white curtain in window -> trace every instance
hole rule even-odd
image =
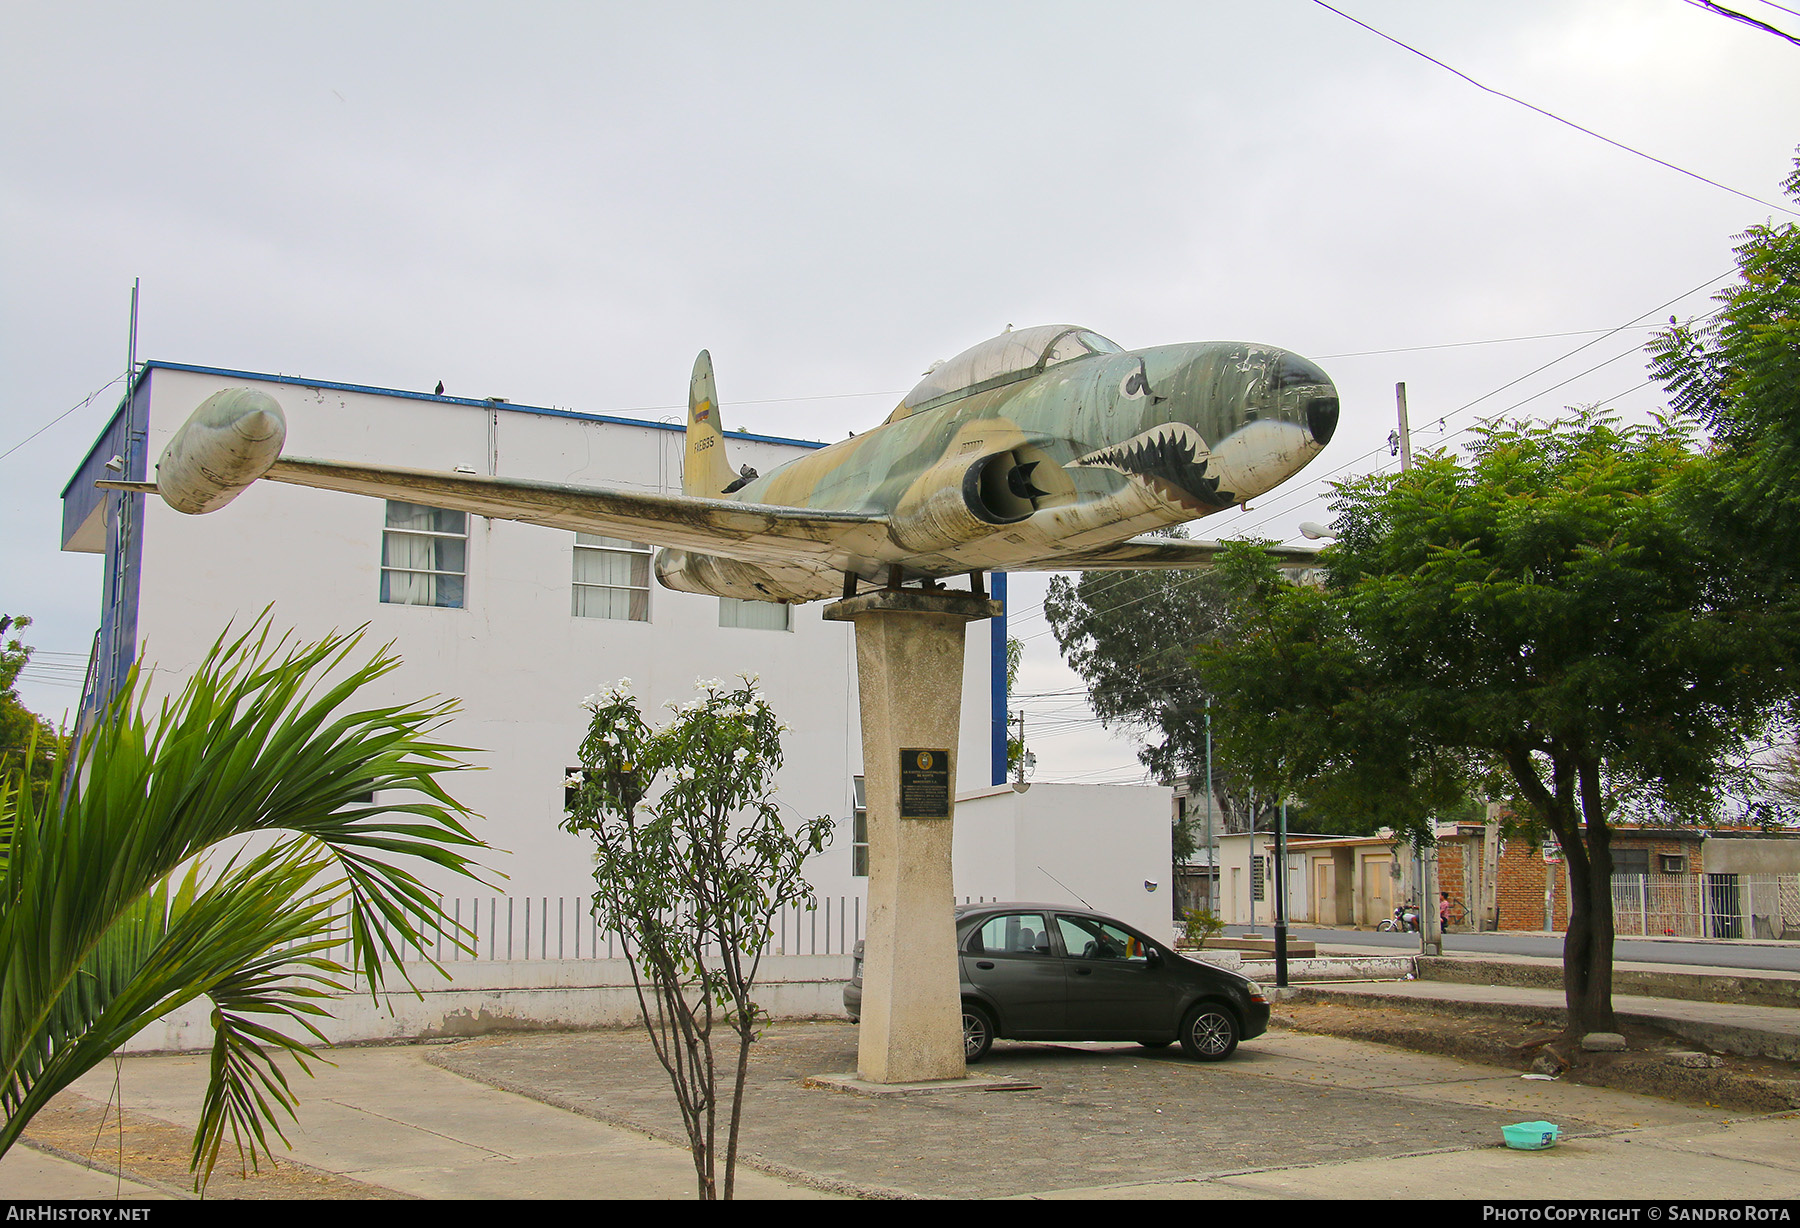
[[[463,604],[466,568],[466,514],[390,500],[386,506],[386,529],[383,536],[382,602],[461,608]]]
[[[720,598],[719,626],[786,631],[790,626],[790,607],[780,603]]]
[[[572,611],[575,616],[640,621],[648,620],[650,559],[646,546],[592,534],[578,534],[574,558]]]

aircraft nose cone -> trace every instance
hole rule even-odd
[[[1314,364],[1296,354],[1283,351],[1275,367],[1273,383],[1275,391],[1284,408],[1284,415],[1302,421],[1315,443],[1322,448],[1334,435],[1339,419],[1339,398],[1330,378]]]

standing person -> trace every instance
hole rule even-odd
[[[1450,922],[1450,902],[1447,892],[1441,892],[1439,904],[1440,922],[1440,933],[1447,929]]]

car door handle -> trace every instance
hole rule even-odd
[[[1081,966],[1077,966],[1075,970],[1077,975],[1082,975],[1084,976],[1091,975],[1092,971],[1091,967]]]
[[[993,961],[976,961],[977,968],[984,970],[992,970],[995,966]]]

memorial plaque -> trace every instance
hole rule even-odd
[[[950,752],[942,749],[907,748],[900,751],[900,818],[948,819],[951,815],[950,776]]]

